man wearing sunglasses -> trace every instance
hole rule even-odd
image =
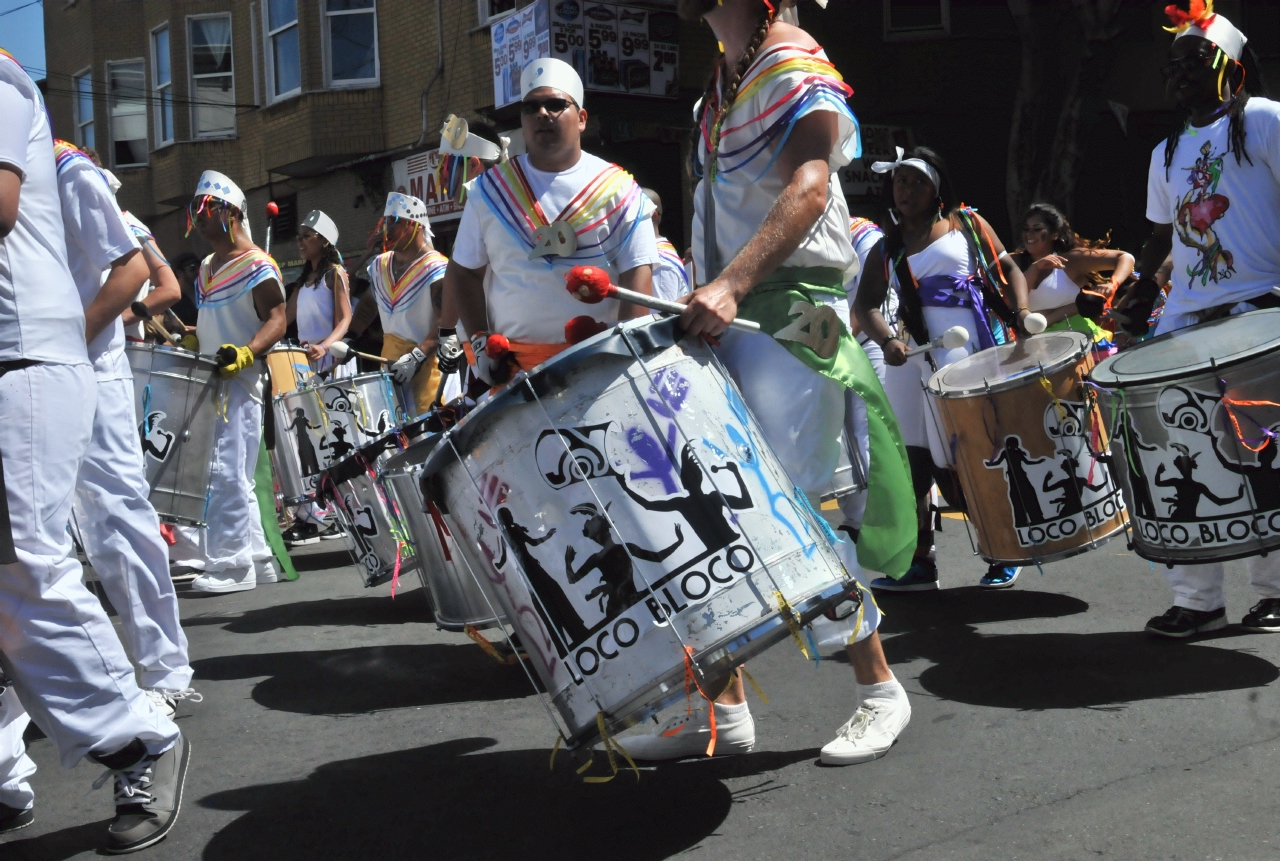
[[[523,70],[521,116],[527,154],[497,165],[467,185],[466,204],[446,276],[446,290],[457,303],[461,324],[470,335],[475,374],[491,386],[506,382],[516,366],[529,369],[568,347],[565,328],[570,319],[588,317],[601,327],[648,312],[644,309],[611,301],[587,306],[576,301],[564,289],[564,274],[575,265],[594,265],[607,270],[613,283],[651,295],[651,269],[659,260],[647,199],[631,176],[617,166],[582,151],[581,136],[587,122],[582,83],[573,67],[557,59],[535,59]],[[492,334],[500,333],[510,342],[511,352],[491,358],[485,348]]]

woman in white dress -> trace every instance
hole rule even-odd
[[[330,346],[346,335],[352,314],[347,274],[336,246],[338,231],[332,219],[319,210],[312,210],[303,221],[298,233],[298,251],[305,262],[302,274],[292,287],[287,306],[287,321],[297,324],[299,339],[316,373],[332,372],[336,377],[349,376],[351,360],[335,369],[334,358],[328,354]]]

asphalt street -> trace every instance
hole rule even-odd
[[[942,591],[882,598],[885,652],[912,699],[914,718],[893,751],[874,763],[842,768],[819,766],[817,753],[854,710],[850,667],[835,651],[811,663],[787,640],[749,667],[770,701],[749,695],[757,726],[757,749],[749,755],[662,765],[600,785],[584,785],[567,756],[548,769],[554,734],[521,669],[499,665],[463,636],[436,631],[416,578],[406,581],[393,601],[387,587],[365,590],[335,541],[308,548],[298,556],[301,580],[213,598],[183,590],[181,604],[202,704],[182,704],[179,723],[192,742],[193,758],[180,823],[166,841],[136,856],[148,859],[468,859],[860,859],[1273,859],[1280,856],[1280,635],[1249,635],[1234,627],[1192,643],[1152,641],[1142,625],[1171,602],[1161,571],[1125,551],[1123,541],[1022,576],[1014,589],[991,593],[975,588],[982,570],[958,521],[948,520],[941,537]],[[62,770],[48,740],[34,741],[37,824],[0,840],[3,861],[57,861],[95,857],[113,805],[109,788],[90,793],[97,765]],[[1228,616],[1235,623],[1254,601],[1241,562],[1228,569]],[[599,755],[591,773],[608,773]]]

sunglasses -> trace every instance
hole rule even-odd
[[[549,116],[556,117],[574,103],[570,100],[562,98],[549,98],[542,100],[532,99],[521,102],[521,111],[523,115],[533,116],[539,114],[544,108]]]
[[[1211,50],[1207,52],[1198,52],[1164,63],[1161,68],[1164,77],[1168,78],[1173,76],[1179,72],[1192,73],[1209,65],[1214,58],[1214,54]]]

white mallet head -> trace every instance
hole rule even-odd
[[[944,332],[941,338],[942,346],[946,349],[957,349],[966,345],[970,338],[969,333],[963,326],[953,326]]]
[[[329,352],[339,364],[346,361],[350,355],[350,348],[348,344],[342,341],[338,341],[330,345]]]
[[[1039,313],[1031,313],[1026,318],[1024,324],[1025,330],[1030,334],[1034,335],[1043,332],[1047,326],[1047,321],[1044,315]]]

